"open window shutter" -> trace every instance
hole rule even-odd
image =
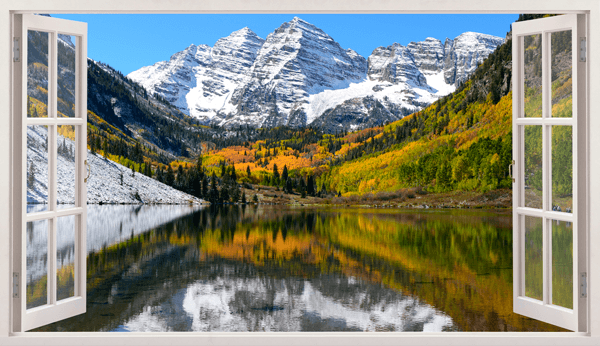
[[[13,171],[13,261],[13,331],[22,332],[86,312],[86,173],[85,164],[87,149],[87,24],[37,15],[24,14],[16,17],[13,34],[19,53],[15,53],[13,75],[14,152]]]
[[[586,63],[581,49],[585,42],[585,25],[583,15],[568,14],[514,23],[512,27],[513,75],[513,155],[514,174],[513,195],[513,298],[514,312],[574,331],[586,331],[586,299],[585,289],[586,273],[587,188],[586,165],[586,109],[585,105],[586,77]]]

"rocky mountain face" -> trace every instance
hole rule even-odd
[[[140,83],[152,94],[157,93],[184,112],[199,119],[204,123],[208,123],[215,117],[216,113],[228,103],[234,90],[243,80],[252,66],[264,41],[248,28],[243,28],[216,42],[214,47],[203,45],[197,46],[193,44],[184,50],[173,55],[169,61],[163,61],[151,66],[144,67],[129,74],[129,78]]]
[[[417,66],[417,61],[409,48],[396,43],[387,47],[379,47],[374,50],[368,60],[369,64],[368,76],[370,80],[385,81],[395,84],[403,82],[410,84],[416,87],[427,87],[427,81],[424,75]]]
[[[442,42],[431,37],[421,42],[412,42],[406,46],[395,43],[387,47],[379,47],[366,59],[351,49],[345,49],[319,28],[295,16],[290,22],[284,23],[264,40],[247,28],[235,32],[217,42],[214,47],[192,45],[185,50],[175,54],[170,59],[132,72],[128,77],[177,106],[181,111],[198,119],[201,123],[227,127],[243,126],[270,127],[285,125],[294,127],[317,126],[330,132],[361,128],[399,119],[454,91],[496,47],[504,42],[503,38],[470,32]],[[372,105],[382,106],[374,111]]]
[[[394,83],[407,80],[418,86],[425,86],[429,84],[425,76],[443,73],[443,81],[449,85],[457,85],[465,81],[474,71],[479,64],[504,41],[502,38],[473,32],[466,32],[454,39],[446,39],[444,43],[434,38],[429,38],[421,42],[411,42],[405,47],[397,43],[387,47],[380,47],[374,50],[369,59],[369,79],[387,81]]]
[[[233,120],[227,119],[229,123],[234,122],[250,123],[256,126],[277,126],[281,125],[302,126],[306,125],[306,117],[304,112],[294,112],[305,103],[309,95],[328,89],[338,89],[343,88],[351,83],[363,80],[366,75],[367,65],[365,59],[352,50],[345,50],[327,34],[313,25],[295,17],[292,21],[285,23],[274,32],[269,34],[249,72],[246,81],[234,91],[229,107],[225,108],[224,114],[234,114],[243,118]]]

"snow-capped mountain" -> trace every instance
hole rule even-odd
[[[203,123],[229,127],[239,125],[258,127],[315,125],[330,131],[361,128],[399,119],[454,91],[496,47],[505,41],[501,37],[469,32],[443,42],[432,37],[420,42],[412,42],[406,46],[395,43],[387,47],[378,47],[367,60],[351,49],[344,49],[321,29],[295,16],[290,22],[284,23],[263,41],[246,27],[217,42],[214,47],[192,45],[185,50],[175,54],[170,59],[132,72],[128,77],[169,100],[186,113],[197,118]]]
[[[352,50],[345,50],[325,32],[313,25],[296,17],[291,21],[283,24],[274,32],[269,34],[248,74],[245,82],[234,91],[231,102],[223,109],[222,113],[236,116],[232,119],[227,117],[224,123],[250,123],[256,126],[276,126],[280,125],[303,126],[307,123],[304,107],[309,96],[327,90],[346,88],[351,82],[358,82],[365,79],[367,67],[365,59]]]
[[[214,118],[216,113],[228,103],[234,90],[242,81],[251,67],[264,41],[248,28],[243,28],[224,38],[219,39],[213,47],[202,45],[197,46],[193,44],[184,50],[173,55],[169,61],[160,62],[151,66],[144,67],[129,74],[129,78],[138,82],[153,94],[157,93],[186,113],[200,119],[204,122],[208,122]]]

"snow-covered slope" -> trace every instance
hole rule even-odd
[[[182,111],[198,118],[203,122],[224,126],[249,125],[257,127],[317,125],[330,131],[334,129],[353,129],[397,119],[416,111],[455,90],[496,47],[505,41],[500,37],[470,32],[462,34],[454,39],[446,39],[444,43],[432,37],[420,42],[412,42],[406,46],[395,43],[387,47],[376,48],[367,60],[351,49],[344,49],[321,29],[295,16],[291,21],[284,23],[264,40],[259,38],[246,27],[217,42],[214,47],[194,46],[176,54],[167,62],[160,62],[133,72],[128,76],[177,105]],[[358,98],[376,99],[387,111],[374,113],[356,105],[371,101]],[[322,117],[335,109],[337,113],[352,112],[352,117]],[[376,114],[387,115],[378,119]]]
[[[138,82],[152,93],[157,93],[189,115],[195,116],[206,123],[211,121],[218,110],[222,109],[228,101],[233,91],[243,79],[254,61],[258,52],[265,41],[247,28],[243,28],[224,38],[219,39],[213,48],[203,44],[198,46],[193,44],[184,50],[173,55],[169,61],[163,61],[140,69],[129,74],[129,78]]]
[[[139,173],[132,174],[132,170],[88,151],[87,158],[91,172],[87,184],[87,203],[94,203],[190,203],[200,203],[202,200],[174,189],[149,177]],[[27,156],[28,178],[27,201],[32,204],[47,203],[48,197],[48,160],[47,151],[48,131],[46,126],[28,126],[27,135]],[[74,142],[58,134],[59,153],[57,163],[57,176],[58,180],[57,203],[62,204],[74,204],[75,200],[74,191]],[[44,205],[38,205],[38,210],[47,207]]]

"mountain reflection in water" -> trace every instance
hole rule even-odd
[[[343,209],[312,209],[260,206],[193,209],[180,206],[171,206],[180,213],[177,217],[142,231],[126,229],[125,236],[115,237],[116,243],[107,243],[105,238],[89,234],[87,239],[100,239],[88,246],[88,304],[87,313],[37,329],[43,331],[431,331],[557,331],[555,327],[512,313],[512,233],[510,212],[430,211]],[[155,215],[150,206],[145,206],[144,215]],[[101,206],[90,210],[90,214],[104,212]],[[123,220],[132,217],[122,213]]]

